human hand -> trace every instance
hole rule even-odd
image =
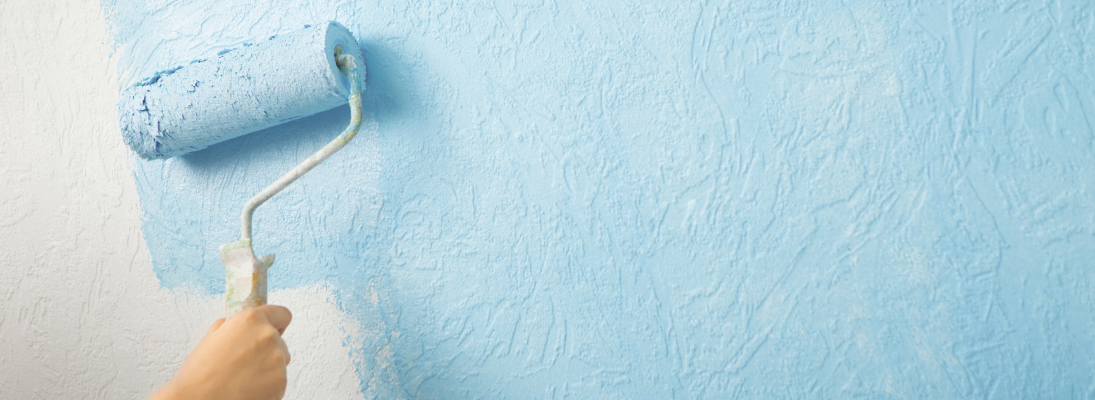
[[[229,320],[219,319],[214,322],[204,337],[186,359],[173,379],[153,395],[150,400],[200,399],[221,400],[280,400],[284,395],[287,381],[286,366],[290,360],[288,349],[281,336],[293,317],[287,308],[279,306],[265,305],[238,313]]]

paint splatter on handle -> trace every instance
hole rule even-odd
[[[226,269],[226,319],[242,311],[267,304],[267,271],[272,266],[275,256],[272,254],[256,258],[253,251],[250,240],[242,240],[220,246],[221,259]]]

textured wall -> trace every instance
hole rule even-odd
[[[107,27],[98,1],[42,0],[0,1],[0,307],[0,399],[141,399],[168,380],[214,319],[223,314],[222,296],[183,286],[164,289],[154,273],[140,230],[140,213],[129,153],[120,139],[115,109],[118,97],[115,61],[111,60]],[[287,399],[335,399],[360,398],[358,380],[341,339],[358,328],[336,306],[333,288],[319,283],[271,292],[271,300],[293,308],[296,318],[284,337],[294,350]]]
[[[105,0],[123,87],[148,74],[317,21],[336,19],[355,32],[368,58],[368,130],[342,152],[256,212],[256,251],[279,254],[270,278],[273,289],[329,284],[339,307],[359,330],[343,335],[366,398],[1062,398],[1095,396],[1095,268],[1095,190],[1093,6],[1082,0],[1038,2],[816,1],[643,2],[614,0],[542,2],[283,1],[265,2]],[[215,296],[224,284],[215,246],[235,240],[236,216],[247,197],[336,134],[349,120],[345,106],[181,158],[134,165],[154,272],[162,285]]]

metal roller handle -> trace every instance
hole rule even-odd
[[[342,53],[341,45],[335,47],[336,62],[340,70],[349,74],[351,86],[349,100],[351,111],[351,120],[349,126],[337,137],[322,148],[254,196],[245,204],[241,216],[241,240],[223,245],[219,248],[222,261],[226,269],[226,319],[241,311],[267,304],[267,270],[273,265],[274,254],[256,258],[252,248],[252,219],[255,209],[346,145],[359,131],[362,119],[360,69],[355,58],[351,55]]]

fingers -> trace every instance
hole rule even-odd
[[[284,333],[284,331],[290,323],[292,319],[291,313],[286,307],[271,305],[266,305],[256,308],[256,311],[264,313],[272,326],[278,331],[279,335]],[[285,365],[288,365],[291,359],[287,345],[284,341],[279,338],[277,342],[280,352],[284,355]]]
[[[290,363],[291,359],[289,351],[287,347],[287,344],[282,340],[279,341],[280,348],[284,355],[285,363],[286,366]]]
[[[256,312],[264,314],[271,325],[278,330],[279,334],[284,333],[284,331],[291,322],[292,316],[289,310],[285,307],[272,305],[264,305],[256,308]]]

